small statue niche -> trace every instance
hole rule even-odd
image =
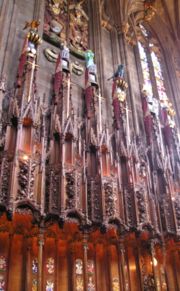
[[[72,134],[68,133],[67,133],[65,137],[65,163],[69,164],[73,164],[73,138]]]
[[[28,154],[31,154],[32,146],[31,148],[32,127],[32,121],[31,119],[27,117],[28,118],[24,118],[23,121],[22,132],[20,144],[20,151],[21,149],[24,153]]]
[[[108,148],[104,145],[101,146],[101,151],[102,167],[102,172],[103,176],[109,176],[109,155],[107,149]]]
[[[53,158],[53,162],[56,164],[60,162],[60,138],[59,133],[54,133],[54,145]]]
[[[90,155],[88,169],[89,167],[89,173],[91,177],[95,177],[97,173],[97,151],[95,146],[91,145],[90,148]]]
[[[128,176],[127,160],[125,157],[121,157],[121,161],[120,159],[121,165],[121,179],[123,188],[127,187],[129,183]]]
[[[13,117],[11,120],[11,125],[8,130],[9,130],[9,132],[7,140],[7,144],[5,144],[5,149],[9,154],[10,155],[14,156],[15,151],[16,147],[17,133],[17,126],[18,122],[16,117]]]

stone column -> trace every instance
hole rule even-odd
[[[74,253],[73,244],[69,244],[68,247],[67,253],[68,259],[68,291],[73,291],[74,289],[74,267],[73,269],[74,265],[73,254]]]
[[[89,290],[87,289],[88,283],[87,268],[88,253],[87,255],[88,247],[88,235],[86,234],[84,234],[83,241],[83,273],[84,287],[84,291],[85,291]]]
[[[124,280],[122,267],[121,260],[121,250],[119,245],[117,245],[117,249],[118,261],[118,271],[119,279],[120,291],[124,291],[125,290],[124,287]]]
[[[7,284],[6,282],[7,286],[7,289],[8,291],[11,283],[10,280],[10,270],[9,266],[11,266],[11,258],[12,248],[13,238],[13,234],[10,233],[9,236],[9,241],[8,250],[7,265],[8,266],[7,271]]]
[[[122,276],[122,290],[124,291],[128,291],[129,289],[129,284],[127,270],[126,262],[125,257],[125,250],[123,241],[120,240],[118,245],[119,261],[119,266]]]
[[[59,239],[57,236],[55,239],[55,289],[54,287],[55,291],[59,290],[58,289],[58,273],[59,267],[58,248]]]
[[[141,254],[140,253],[140,248],[139,246],[135,247],[134,245],[134,255],[136,264],[136,268],[138,277],[139,285],[138,283],[140,290],[144,291],[143,290],[143,282],[142,273],[140,259]]]
[[[29,267],[28,254],[29,251],[28,246],[28,238],[25,236],[23,239],[23,245],[22,254],[23,258],[22,271],[22,285],[21,290],[26,290],[26,291],[30,290],[29,287],[28,280],[27,280],[29,276],[28,276],[30,271]]]
[[[151,241],[150,250],[151,248],[151,254],[152,264],[154,276],[155,283],[156,289],[156,291],[161,291],[160,280],[157,268],[157,261],[155,255],[156,255],[155,246],[155,242],[153,241]]]
[[[107,244],[106,251],[107,257],[106,255],[107,263],[106,261],[107,265],[107,280],[109,281],[108,288],[109,286],[108,290],[113,291],[112,285],[113,281],[111,266],[111,251],[110,246],[111,248],[110,244],[109,247]]]
[[[30,240],[30,238],[26,238],[26,275],[25,290],[27,291],[32,289],[30,289],[31,283],[31,275],[30,275],[32,271],[31,266],[31,250],[32,244]]]
[[[61,142],[62,153],[61,160],[62,158],[61,169],[61,190],[60,201],[61,213],[62,217],[64,217],[65,201],[66,199],[65,194],[66,196],[65,185],[66,183],[65,178],[66,180],[65,173],[64,165],[65,159],[65,144],[64,137],[62,137]]]
[[[43,277],[42,279],[43,271],[43,254],[44,238],[44,232],[41,228],[40,231],[38,239],[38,291],[42,291],[43,283]]]

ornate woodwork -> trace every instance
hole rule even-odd
[[[49,291],[68,290],[111,290],[115,291],[142,290],[170,290],[172,283],[174,290],[178,290],[180,283],[179,275],[180,219],[179,177],[180,173],[179,162],[178,106],[171,95],[176,81],[174,77],[164,84],[163,75],[154,68],[152,53],[157,66],[161,52],[149,37],[143,25],[156,17],[155,5],[157,1],[96,1],[46,0],[41,12],[44,23],[34,20],[25,24],[24,41],[19,60],[4,59],[5,66],[17,64],[17,77],[13,70],[6,79],[2,74],[0,85],[0,290],[45,290]],[[133,48],[127,44],[135,45],[139,41],[137,48]],[[143,59],[136,50],[144,52]],[[41,45],[41,33],[43,33],[43,45]],[[11,86],[13,77],[17,81]],[[144,62],[146,73],[142,72]],[[35,1],[37,6],[43,2]],[[29,7],[34,6],[29,2]]]

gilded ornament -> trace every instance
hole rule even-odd
[[[124,102],[126,98],[126,94],[124,90],[123,92],[119,87],[117,90],[117,98],[118,98],[120,102]]]
[[[174,108],[173,110],[173,106],[171,102],[168,102],[168,114],[172,117],[174,117],[176,114]]]

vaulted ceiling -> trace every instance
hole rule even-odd
[[[180,0],[156,0],[155,6],[156,12],[156,16],[154,17],[158,20],[156,21],[161,21],[168,29],[171,35],[174,39],[180,39]]]

